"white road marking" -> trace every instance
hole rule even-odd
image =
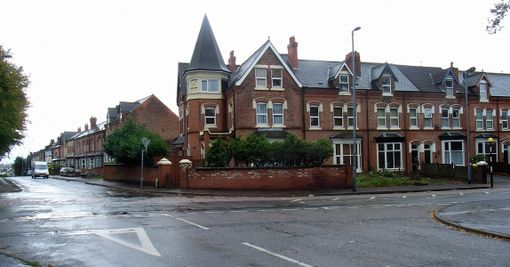
[[[209,228],[203,226],[189,221],[181,218],[176,218],[176,219],[189,224],[205,230],[209,230]]]
[[[89,230],[77,231],[66,233],[61,234],[64,235],[85,235],[94,234],[125,246],[134,249],[141,251],[147,254],[160,257],[161,255],[156,249],[150,240],[147,234],[143,228],[125,228],[123,229],[97,230]],[[135,244],[119,238],[118,235],[121,234],[129,234],[134,233],[138,237],[139,244]]]
[[[434,198],[437,196],[434,194],[430,195]]]
[[[280,210],[285,211],[295,211],[299,209],[291,208],[283,208]]]
[[[307,267],[312,267],[312,265],[307,264],[303,262],[296,260],[293,259],[276,253],[263,248],[246,242],[243,242],[242,244],[260,251],[265,253],[282,259],[296,264],[300,266]]]
[[[340,199],[340,197],[336,197],[338,198],[334,198],[333,201],[336,201]]]
[[[291,200],[290,202],[297,202],[302,200],[302,198],[298,198],[298,199]]]
[[[162,216],[171,217],[175,217],[173,215],[164,213],[163,212]]]
[[[368,199],[371,200],[372,200],[376,198],[376,197],[373,196]]]
[[[402,198],[404,199],[408,196],[403,195]]]
[[[306,210],[317,210],[320,208],[303,208]]]
[[[459,193],[459,195],[463,196],[465,194],[463,193]]]
[[[488,195],[489,194],[491,194],[489,192],[485,191],[484,193]]]
[[[225,212],[219,211],[206,211],[203,213],[210,214],[218,214],[223,213]]]
[[[244,213],[249,211],[246,210],[233,210],[229,212],[236,213]]]
[[[305,204],[307,202],[300,201],[302,202],[298,202],[301,204]]]

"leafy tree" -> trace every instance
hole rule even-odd
[[[24,158],[20,157],[16,157],[13,166],[14,172],[16,176],[22,176],[23,170],[23,168],[26,163]]]
[[[29,105],[29,102],[24,90],[29,84],[29,79],[23,72],[23,68],[15,65],[6,59],[11,57],[9,51],[5,51],[0,44],[0,130],[0,158],[6,153],[10,152],[13,146],[20,144],[24,136],[23,132],[25,129],[27,115],[26,111]]]
[[[215,140],[211,143],[211,147],[207,150],[205,157],[206,162],[208,167],[226,167],[231,157],[229,155],[227,145],[221,138]]]
[[[157,156],[166,156],[169,151],[167,142],[162,137],[155,133],[151,132],[143,125],[138,123],[131,119],[129,119],[119,128],[114,130],[111,134],[107,136],[104,146],[105,152],[114,157],[117,162],[129,165],[135,165],[140,163],[141,157],[141,151],[143,147],[141,140],[144,137],[150,140],[147,150],[144,154],[144,163],[148,165],[151,164],[155,164],[153,158]]]
[[[320,139],[311,143],[307,143],[305,148],[306,152],[304,154],[306,155],[304,165],[309,166],[321,166],[325,160],[333,155],[333,149],[330,141],[324,139]]]
[[[500,25],[510,10],[510,1],[508,0],[502,0],[499,2],[494,4],[494,6],[490,11],[491,15],[488,20],[488,26],[487,24],[486,29],[490,34],[494,34],[501,30],[504,26]]]
[[[234,164],[237,167],[242,164],[248,165],[250,152],[248,149],[246,141],[240,138],[234,138],[229,141],[227,145],[227,150],[229,157],[233,158]]]
[[[246,139],[246,148],[249,152],[247,162],[254,164],[254,166],[259,167],[263,166],[267,162],[269,149],[270,149],[270,144],[267,139],[263,136],[255,134],[250,134]]]

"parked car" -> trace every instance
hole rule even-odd
[[[62,169],[61,167],[60,174],[62,176],[74,176],[75,172],[74,168],[70,167],[63,167]]]

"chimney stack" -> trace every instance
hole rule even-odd
[[[361,67],[360,54],[356,51],[354,51],[355,55],[355,68],[356,68],[355,72],[357,77],[360,77],[361,75]],[[345,57],[345,63],[349,68],[352,71],[354,71],[352,67],[352,52],[349,52]]]
[[[88,123],[85,123],[84,127],[84,131],[88,131]]]
[[[228,60],[228,66],[230,70],[230,71],[234,72],[235,71],[237,66],[236,65],[236,57],[234,55],[234,51],[233,49],[230,53],[230,56]]]
[[[450,62],[450,68],[453,72],[454,76],[458,79],[460,79],[460,75],[459,70],[458,68],[454,67],[454,62]]]
[[[292,35],[289,39],[289,43],[287,47],[288,49],[288,62],[290,66],[294,69],[296,69],[299,67],[298,62],[298,50],[297,52],[298,43],[295,41],[295,37],[293,36]]]
[[[95,117],[91,117],[90,120],[90,128],[93,129],[97,128],[97,118]]]

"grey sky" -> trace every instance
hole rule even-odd
[[[3,0],[0,5],[2,10],[0,18],[0,44],[12,51],[14,63],[24,67],[32,82],[27,91],[32,105],[29,110],[29,123],[24,146],[16,147],[10,154],[11,159],[41,149],[64,130],[73,131],[85,124],[91,116],[96,116],[99,122],[106,120],[106,108],[115,106],[120,101],[134,101],[153,93],[176,113],[176,68],[178,62],[189,62],[203,16],[207,14],[225,61],[230,50],[235,50],[238,65],[248,57],[269,37],[280,53],[285,53],[289,37],[294,34],[298,45],[298,57],[304,59],[342,60],[351,49],[351,31],[356,25],[363,28],[356,33],[356,49],[360,52],[362,61],[446,67],[453,61],[455,66],[464,69],[474,66],[479,70],[510,73],[508,49],[510,42],[510,29],[506,28],[494,36],[484,32],[489,10],[495,1],[300,1],[95,1],[51,1]],[[510,25],[507,19],[503,24]]]

